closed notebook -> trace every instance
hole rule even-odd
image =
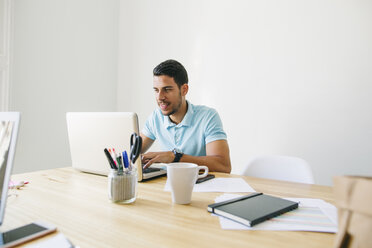
[[[248,226],[252,226],[259,223],[294,209],[298,207],[298,203],[277,197],[261,194],[263,193],[254,193],[252,194],[217,203],[208,205],[208,211],[235,221]]]

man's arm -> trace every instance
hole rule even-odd
[[[142,142],[141,153],[145,153],[152,145],[154,142],[155,141],[151,139],[146,136],[142,133],[140,135],[142,139]]]
[[[195,163],[199,165],[204,165],[208,167],[210,171],[230,173],[231,171],[231,165],[229,152],[229,148],[228,144],[226,140],[217,140],[212,142],[211,142],[206,145],[206,156],[193,156],[185,154],[181,157],[180,162],[188,162]],[[142,160],[145,164],[144,168],[148,167],[153,163],[170,163],[174,161],[175,155],[171,150],[166,152],[150,152],[143,155]],[[144,142],[142,146],[144,148]]]

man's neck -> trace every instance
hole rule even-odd
[[[174,123],[177,124],[181,123],[183,119],[187,112],[188,106],[187,101],[184,99],[183,99],[181,107],[177,112],[172,115],[169,116],[170,120]]]

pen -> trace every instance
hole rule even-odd
[[[104,150],[104,152],[109,162],[111,168],[114,169],[115,169],[115,165],[113,160],[108,150],[107,149],[106,147]]]
[[[115,148],[112,148],[114,158],[116,159],[113,159],[117,162],[117,166],[120,172],[121,172],[123,171],[121,159],[121,156],[116,154]]]
[[[128,168],[129,167],[129,163],[128,156],[126,151],[125,149],[122,153],[124,165],[125,168]]]

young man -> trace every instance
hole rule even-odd
[[[194,105],[185,99],[189,89],[187,72],[183,66],[178,62],[174,60],[167,60],[155,67],[153,71],[153,86],[157,103],[159,108],[154,111],[147,120],[141,134],[143,141],[142,147],[144,168],[148,167],[153,163],[189,162],[207,166],[211,172],[212,171],[231,173],[231,165],[227,140],[226,135],[222,127],[222,123],[218,114],[214,109],[203,106]],[[155,139],[159,140],[163,152],[151,152],[145,153],[153,143]]]

